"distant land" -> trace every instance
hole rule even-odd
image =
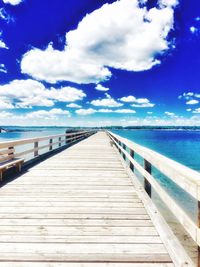
[[[118,130],[164,130],[200,130],[200,126],[123,126],[116,126],[112,125],[114,126],[96,127],[84,127],[58,126],[0,126],[0,133],[11,132],[17,132],[42,131],[53,128],[55,129],[56,128],[66,130],[70,130],[70,131],[74,130],[87,129],[95,129]]]

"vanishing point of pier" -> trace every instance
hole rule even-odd
[[[85,132],[0,143],[1,155],[1,170],[3,182],[0,192],[0,266],[33,267],[39,266],[100,267],[108,266],[121,267],[193,266],[192,262],[183,248],[151,200],[151,192],[152,188],[160,195],[195,242],[199,245],[199,225],[191,220],[188,216],[161,187],[152,176],[151,167],[154,166],[170,177],[176,183],[199,201],[199,174],[148,149],[144,148],[114,134],[101,131],[97,132]],[[32,153],[38,162],[23,166],[23,156]],[[21,165],[23,171],[9,180],[9,174],[14,167],[21,171]],[[135,173],[136,169],[144,178],[144,188],[138,181]],[[40,159],[40,150],[46,148],[50,151],[47,157]],[[133,158],[136,153],[144,159],[143,167]],[[28,147],[17,151],[16,147],[33,144],[33,148]],[[54,150],[55,143],[57,147],[55,154]]]

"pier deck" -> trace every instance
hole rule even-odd
[[[108,136],[103,132],[99,132],[86,139],[32,167],[16,179],[5,185],[0,189],[1,198],[0,205],[0,266],[27,266],[58,266],[83,267],[110,266],[114,267],[151,266],[174,266],[165,245],[152,221],[142,200],[139,196],[130,176],[123,165],[117,152],[111,144]]]

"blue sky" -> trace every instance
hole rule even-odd
[[[185,0],[120,0],[116,1],[78,0],[74,1],[70,0],[0,0],[0,125],[59,125],[68,126],[137,125],[200,125],[200,52],[200,4],[198,0],[189,1]]]

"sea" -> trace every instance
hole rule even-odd
[[[139,129],[141,130],[127,129],[112,130],[112,132],[130,140],[136,143],[154,150],[190,168],[200,172],[200,130],[179,130],[175,129],[165,130]],[[196,222],[197,210],[197,202],[190,196],[167,177],[160,173],[157,169],[153,168],[152,173],[155,178],[163,187],[179,204],[192,219]],[[5,127],[6,129],[13,130],[10,132],[0,133],[0,142],[9,141],[27,138],[60,134],[64,134],[67,129],[66,127],[16,127]],[[141,164],[143,163],[141,158],[136,156],[136,160]],[[136,173],[138,176],[141,183],[143,183],[143,177]],[[155,192],[153,194],[156,200],[159,198]]]

